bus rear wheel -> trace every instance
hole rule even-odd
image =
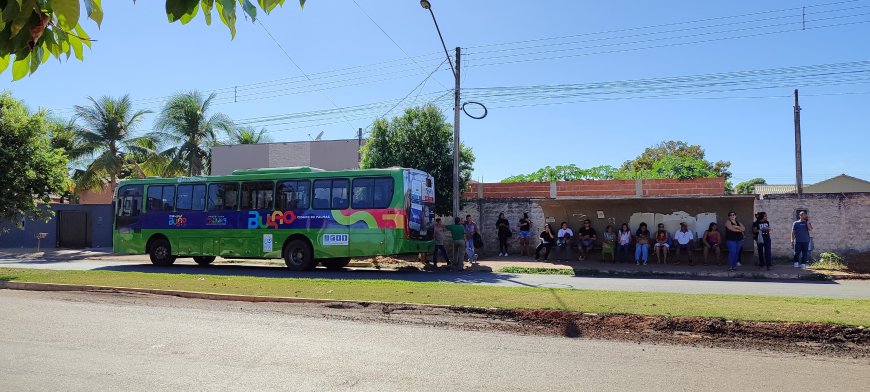
[[[341,270],[348,265],[351,259],[349,258],[333,258],[329,259],[324,259],[319,262],[328,270],[333,271]]]
[[[313,257],[313,252],[310,246],[304,241],[296,239],[298,240],[293,240],[285,247],[283,255],[287,268],[293,271],[301,271],[313,269],[316,265],[316,262]]]
[[[150,260],[154,265],[165,266],[172,265],[177,258],[171,254],[171,246],[168,240],[162,238],[158,238],[153,241],[150,247],[149,252]]]
[[[205,266],[210,264],[217,258],[214,256],[197,256],[193,257],[193,259],[197,264]]]

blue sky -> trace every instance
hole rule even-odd
[[[492,87],[579,84],[578,89],[596,83],[864,61],[870,60],[870,0],[798,2],[794,1],[668,2],[622,1],[598,2],[560,1],[543,2],[431,0],[448,48],[463,47],[462,76],[465,99],[479,99],[491,109],[485,120],[462,119],[461,136],[476,154],[474,179],[492,182],[513,174],[528,173],[546,165],[575,164],[581,167],[619,164],[659,141],[673,139],[703,145],[710,160],[731,160],[735,182],[760,176],[772,183],[794,182],[793,88],[801,89],[804,182],[812,183],[842,172],[870,180],[870,167],[863,159],[869,146],[867,108],[870,98],[870,65],[851,66],[846,76],[813,72],[798,80],[790,74],[747,81],[732,90],[718,88],[672,89],[666,84],[654,93],[592,90],[592,95],[535,100],[536,88],[499,96],[507,90]],[[201,15],[187,25],[167,24],[162,1],[104,1],[105,17],[101,30],[89,22],[86,28],[96,41],[83,62],[50,60],[35,74],[14,84],[8,71],[1,76],[0,89],[8,89],[32,107],[46,107],[59,116],[71,116],[71,106],[85,103],[88,96],[131,94],[138,108],[158,110],[163,96],[192,89],[218,92],[216,109],[241,122],[266,127],[274,141],[307,140],[323,130],[325,139],[349,138],[398,103],[389,116],[397,114],[402,108],[436,99],[452,122],[452,77],[430,16],[416,1],[310,0],[303,11],[291,0],[260,21],[309,77],[305,78],[259,24],[239,19],[235,40],[218,21],[208,28]],[[151,129],[152,115],[140,126],[143,132]],[[280,116],[317,111],[318,116]],[[360,9],[381,26],[395,44]]]

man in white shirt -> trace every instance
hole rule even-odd
[[[689,265],[694,265],[692,258],[690,246],[693,240],[693,233],[689,231],[685,222],[680,222],[680,230],[675,233],[674,238],[676,245],[676,264],[680,264],[680,255],[683,250],[688,256],[689,261]]]

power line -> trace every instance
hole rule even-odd
[[[380,30],[396,47],[421,70],[425,71],[425,69],[419,64],[398,44],[378,23],[358,4],[356,0],[352,0],[359,10]],[[443,84],[437,79],[434,80],[444,88],[447,89],[448,87]]]
[[[311,82],[313,82],[304,71],[292,58],[286,51],[283,47],[271,33],[262,21],[258,19],[258,23],[272,40],[278,47],[292,64]],[[327,95],[324,92],[323,94],[327,99],[334,107],[338,108],[338,105]],[[348,126],[353,127],[349,121],[347,121]]]
[[[554,37],[547,37],[518,41],[503,43],[496,43],[472,46],[468,49],[473,49],[497,46],[501,46],[559,39],[583,37],[587,36],[608,34],[649,29],[682,25],[744,17],[776,13],[801,10],[804,7],[793,7],[781,9],[762,11],[737,15],[725,16],[661,24],[596,32],[584,33]],[[862,0],[848,0],[836,2],[811,5],[804,8],[812,8],[836,5],[858,2]]]

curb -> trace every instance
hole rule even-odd
[[[497,308],[475,307],[453,305],[398,302],[372,301],[314,298],[288,297],[260,296],[233,294],[195,292],[178,290],[153,289],[87,285],[78,285],[53,283],[19,282],[0,281],[0,289],[4,289],[28,291],[71,291],[117,293],[139,293],[195,299],[226,301],[251,302],[302,303],[312,303],[316,304],[333,303],[366,304],[428,307],[450,309],[495,309]]]

